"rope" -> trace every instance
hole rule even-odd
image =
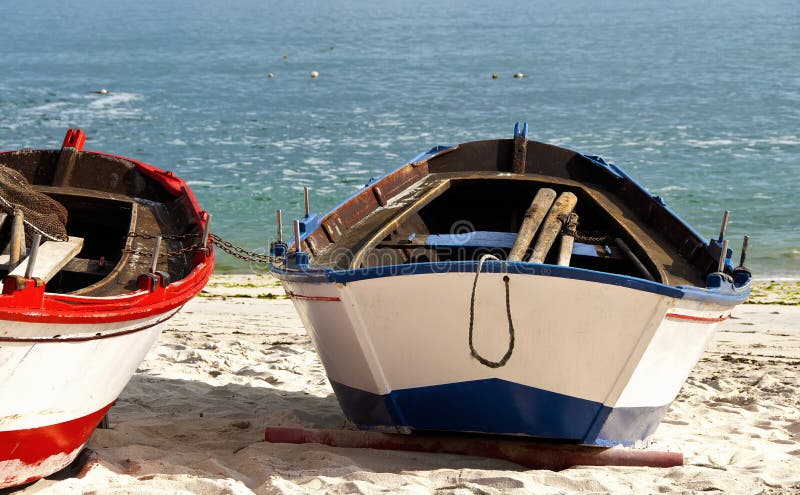
[[[515,343],[515,332],[512,321],[510,301],[510,279],[508,275],[504,275],[503,280],[505,284],[505,291],[506,309],[509,328],[509,342],[507,350],[504,356],[498,361],[492,361],[485,358],[475,349],[473,341],[474,325],[474,310],[476,290],[479,276],[481,272],[483,264],[487,259],[492,259],[500,261],[497,257],[487,253],[480,258],[473,284],[470,305],[469,330],[469,345],[471,356],[487,367],[494,368],[498,368],[504,366],[508,361],[512,355]]]

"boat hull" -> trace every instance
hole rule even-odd
[[[0,448],[0,488],[14,486],[35,480],[64,468],[75,459],[97,425],[121,392],[159,335],[166,322],[177,312],[177,308],[168,312],[128,321],[80,324],[38,323],[4,320],[0,322]]]
[[[508,362],[496,368],[487,367],[471,354],[469,344],[470,310],[475,272],[422,273],[371,277],[342,282],[283,277],[283,283],[314,342],[340,404],[347,417],[361,428],[378,429],[455,431],[534,436],[600,445],[633,445],[647,442],[711,339],[718,324],[729,316],[732,305],[683,298],[680,291],[655,284],[628,287],[623,279],[612,283],[552,275],[546,266],[537,273],[482,273],[474,293],[473,338],[475,351],[489,361],[500,361],[510,346],[509,313],[513,324],[514,342]],[[507,305],[504,279],[509,276]]]
[[[2,241],[13,255],[21,254],[17,246],[34,232],[45,235],[18,265],[9,254],[0,264],[4,274],[0,296],[0,489],[29,482],[56,472],[73,461],[97,425],[124,388],[170,318],[203,288],[213,271],[214,255],[209,229],[210,215],[202,210],[187,184],[171,172],[120,156],[82,150],[87,136],[79,129],[69,129],[60,150],[19,150],[0,153],[0,165],[19,182],[3,202],[3,213],[12,216],[17,227],[25,223],[25,229],[5,229]],[[41,194],[61,205],[64,227],[70,226],[69,232],[46,232],[44,223],[36,225]],[[63,247],[55,242],[65,235],[69,238]]]

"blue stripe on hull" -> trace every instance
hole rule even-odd
[[[387,395],[374,394],[330,380],[330,382],[345,416],[360,427],[367,429],[378,426],[403,426],[402,421],[398,421],[391,413],[396,409],[391,404],[391,398]]]
[[[669,406],[633,408],[610,408],[598,403],[498,379],[481,380],[399,390],[383,395],[371,393],[335,382],[331,382],[339,402],[346,416],[360,427],[366,429],[393,427],[406,427],[419,430],[480,432],[494,434],[524,435],[602,445],[631,444],[651,436]]]

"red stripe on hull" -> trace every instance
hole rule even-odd
[[[302,300],[325,301],[335,302],[336,301],[341,301],[340,297],[328,296],[309,296],[297,294],[290,291],[285,291],[290,298]]]
[[[101,409],[83,417],[57,424],[28,429],[5,431],[0,431],[0,488],[4,488],[21,485],[44,477],[62,469],[72,462],[79,452],[79,448],[86,443],[100,421],[113,404],[109,404]],[[47,462],[53,456],[63,456],[56,462]]]
[[[682,319],[700,322],[712,323],[713,322],[721,322],[727,320],[729,316],[711,317],[700,317],[696,316],[673,313],[667,313],[665,317],[669,318]]]

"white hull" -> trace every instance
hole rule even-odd
[[[358,409],[347,401],[364,401],[367,396],[387,399],[389,422],[352,418],[365,426],[390,426],[426,429],[428,412],[407,412],[441,396],[453,400],[483,395],[494,390],[491,384],[500,379],[508,389],[495,399],[545,401],[568,417],[574,408],[579,416],[591,415],[582,427],[546,427],[541,433],[522,416],[508,419],[502,426],[466,418],[463,423],[478,431],[570,437],[588,443],[633,443],[649,437],[705,349],[719,322],[728,317],[731,308],[614,285],[552,276],[510,274],[510,306],[516,341],[510,359],[503,367],[489,368],[471,356],[468,341],[470,306],[474,273],[451,272],[369,278],[341,284],[283,282],[312,338],[345,412]],[[507,351],[509,338],[503,273],[481,273],[475,296],[474,344],[477,351],[487,360],[498,361]],[[634,431],[616,433],[623,414]],[[458,416],[466,403],[439,414]]]
[[[20,446],[18,453],[5,453],[0,462],[0,487],[13,486],[63,468],[73,460],[105,411],[117,398],[159,335],[166,321],[177,312],[178,307],[165,313],[131,321],[90,324],[37,323],[10,321],[0,321],[0,449],[18,442]]]

